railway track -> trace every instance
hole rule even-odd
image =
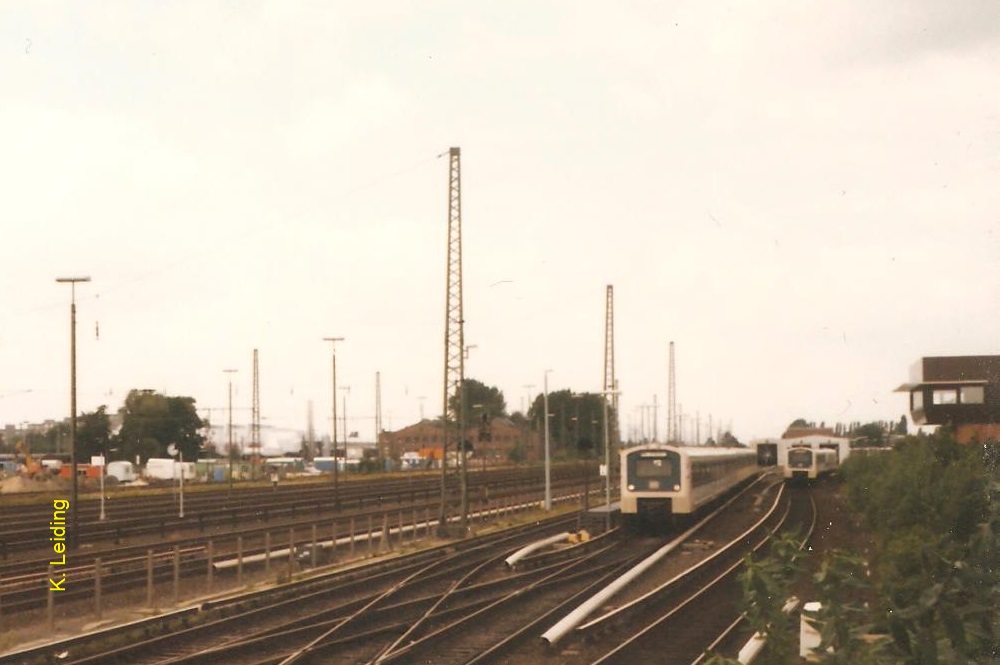
[[[69,653],[57,662],[82,664],[115,663],[279,662],[310,644],[309,653],[325,652],[324,644],[363,644],[362,649],[372,648],[372,634],[392,635],[402,613],[409,617],[423,613],[444,593],[455,588],[454,579],[529,541],[576,523],[575,514],[533,523],[487,537],[468,539],[360,569],[339,571],[305,582],[288,585],[237,600],[208,603],[183,614],[173,614],[163,622],[153,621],[104,633],[99,639],[106,643],[129,641],[128,645],[111,648],[96,646],[93,638],[73,641],[1,658],[0,663],[49,663],[54,651]],[[485,593],[488,584],[496,585],[491,593],[503,593],[502,588],[520,584],[523,579],[495,579],[466,594],[462,602],[477,603],[473,596]],[[525,575],[540,575],[536,570]]]
[[[815,524],[816,508],[809,498],[793,501],[782,486],[767,513],[739,534],[684,565],[677,575],[668,562],[661,573],[651,571],[645,575],[643,584],[603,605],[600,615],[581,624],[565,642],[558,642],[559,650],[549,654],[550,660],[567,665],[609,665],[621,663],[654,662],[676,665],[690,665],[699,661],[707,649],[714,648],[733,630],[740,613],[741,592],[736,576],[746,555],[762,548],[776,531],[787,529],[802,529],[808,533]]]
[[[436,496],[434,501],[403,506],[362,500],[355,509],[345,509],[332,517],[317,519],[313,517],[270,525],[244,527],[209,538],[205,536],[188,537],[155,544],[112,548],[87,552],[85,562],[79,556],[73,557],[77,562],[58,570],[73,582],[60,595],[60,603],[92,598],[96,591],[96,559],[101,558],[102,581],[100,590],[106,595],[142,589],[151,577],[158,591],[176,579],[217,574],[225,568],[234,574],[237,565],[247,568],[287,562],[289,556],[306,551],[310,553],[303,565],[326,563],[336,558],[337,551],[351,550],[383,522],[383,518],[393,513],[392,527],[400,540],[404,536],[400,531],[428,530],[432,519],[436,521],[441,504]],[[49,573],[48,556],[45,560],[10,562],[0,566],[0,606],[5,615],[46,606]],[[508,487],[501,483],[493,483],[500,488],[491,494],[495,506],[520,495],[514,493],[524,487],[518,479]],[[573,492],[577,478],[554,481],[553,488],[560,492]],[[489,510],[488,505],[472,503],[471,511]],[[366,503],[375,508],[361,509]]]
[[[99,499],[82,499],[78,505],[79,521],[77,536],[80,543],[90,546],[101,544],[121,544],[127,540],[145,539],[151,541],[188,533],[212,533],[232,529],[245,522],[291,520],[310,515],[319,515],[337,510],[362,509],[372,504],[393,505],[430,501],[441,494],[441,478],[428,476],[342,483],[336,495],[328,482],[288,483],[277,488],[240,488],[231,493],[222,487],[212,491],[187,492],[185,496],[185,518],[178,517],[179,508],[176,495],[166,493],[115,498],[106,502],[106,520],[99,520]],[[49,522],[53,517],[52,499],[48,496],[45,501],[29,504],[0,504],[0,559],[28,558],[51,549],[47,539]],[[534,470],[498,470],[469,474],[469,497],[477,497],[488,489],[491,494],[512,491],[538,481]],[[557,467],[553,475],[554,480],[580,479],[582,473],[576,467]],[[458,494],[458,479],[449,477],[448,494]]]
[[[518,545],[574,523],[575,516],[560,524],[554,520],[497,538],[468,540],[352,571],[341,571],[295,587],[284,587],[249,598],[206,604],[181,617],[170,617],[171,628],[133,627],[146,637],[118,650],[104,649],[83,657],[80,643],[63,646],[70,654],[59,662],[93,665],[97,663],[209,663],[305,665],[312,663],[508,663],[512,662],[603,663],[660,662],[690,664],[733,623],[737,605],[733,576],[747,552],[761,547],[776,530],[815,523],[815,507],[807,501],[792,502],[779,486],[761,485],[705,524],[666,545],[655,539],[622,540],[613,532],[584,544],[531,556],[510,571],[502,558]],[[652,552],[671,546],[673,554],[631,591],[601,604],[602,612],[553,648],[540,645],[539,634]],[[51,662],[38,653],[35,660],[0,660],[0,664],[32,665]],[[760,511],[752,527],[732,515]],[[718,610],[727,604],[733,607],[731,615]],[[722,614],[719,626],[706,619]],[[122,632],[104,638],[122,640]],[[692,636],[684,643],[678,635]]]

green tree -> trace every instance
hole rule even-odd
[[[183,453],[185,460],[193,461],[197,459],[205,440],[200,431],[204,425],[195,408],[195,400],[190,397],[171,397],[148,390],[131,390],[121,411],[122,426],[114,441],[126,459],[131,459],[138,455],[143,463],[151,457],[166,457],[168,445],[173,444]]]
[[[467,426],[471,426],[479,416],[486,415],[490,418],[497,417],[503,417],[507,416],[505,399],[501,390],[494,386],[489,386],[475,379],[465,378],[464,383],[465,406],[464,420]],[[462,402],[461,395],[463,391],[461,389],[449,398],[449,408],[459,415]]]
[[[63,453],[70,454],[70,425],[68,421],[62,421],[47,430],[44,435],[44,443],[37,447],[33,446],[30,449],[40,452]]]
[[[720,440],[720,447],[738,447],[742,445],[738,439],[732,434],[728,431],[723,433],[723,434]]]
[[[78,418],[76,440],[78,460],[89,463],[90,457],[107,453],[111,445],[111,434],[110,419],[106,412],[106,406],[103,405],[93,412],[81,414]]]
[[[601,395],[594,393],[575,393],[567,389],[548,393],[550,440],[555,451],[575,456],[579,451],[588,449],[593,452],[603,451],[604,411],[604,400]],[[544,404],[544,395],[540,394],[536,397],[529,410],[528,417],[534,428],[544,436],[543,422]],[[609,406],[608,413],[609,420],[613,423],[613,410]]]
[[[864,439],[863,445],[874,446],[882,446],[885,442],[886,426],[880,422],[871,422],[860,426],[848,434],[854,438]]]

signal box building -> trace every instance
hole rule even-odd
[[[1000,440],[1000,356],[947,356],[922,358],[911,366],[909,381],[899,386],[895,391],[909,393],[910,416],[916,425],[949,425],[954,426],[957,440],[964,443],[973,441]]]

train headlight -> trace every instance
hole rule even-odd
[[[629,484],[626,488],[630,491],[634,491],[635,490],[635,486],[633,484]]]

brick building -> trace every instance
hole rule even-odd
[[[507,418],[497,417],[489,420],[488,439],[483,438],[487,430],[478,421],[466,428],[466,439],[472,444],[473,456],[478,459],[500,462],[507,461],[511,452],[519,448],[523,451],[526,461],[540,460],[540,436],[525,426],[520,426]],[[383,430],[380,443],[392,459],[399,459],[402,454],[415,452],[427,459],[440,459],[444,433],[442,420],[424,420],[392,432]],[[454,426],[449,423],[449,449],[454,451],[457,437]]]

